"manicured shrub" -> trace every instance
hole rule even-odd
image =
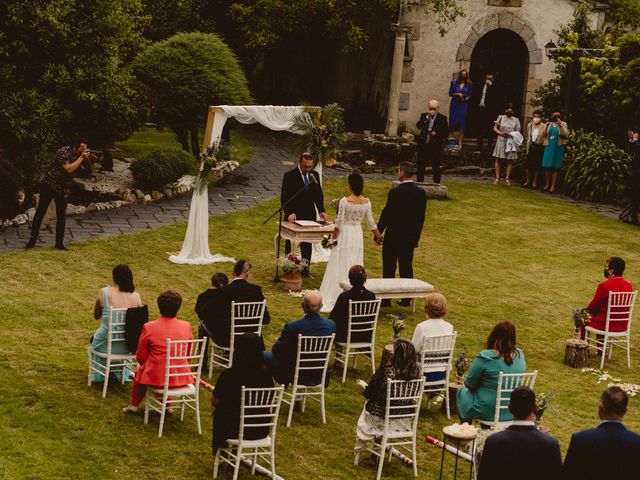
[[[130,167],[137,187],[143,190],[160,190],[166,185],[174,182],[182,176],[195,170],[195,163],[193,157],[187,152],[178,148],[165,148],[153,151],[145,157],[134,162]]]
[[[574,199],[601,202],[613,202],[623,200],[629,179],[631,159],[629,155],[608,139],[594,133],[578,130],[570,132],[570,137],[565,159],[564,193]]]

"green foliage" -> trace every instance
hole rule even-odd
[[[190,151],[187,133],[191,136],[191,150],[196,158],[199,156],[198,128],[204,123],[210,105],[223,104],[243,104],[251,101],[246,78],[234,54],[218,35],[201,33],[179,34],[153,45],[136,57],[134,64],[134,72],[150,89],[156,120],[161,126],[167,126],[175,131],[185,150]]]
[[[30,183],[37,177],[44,161],[49,161],[48,154],[67,141],[70,136],[80,134],[95,146],[101,146],[126,137],[139,125],[142,109],[138,86],[127,66],[130,59],[146,43],[141,34],[145,19],[141,16],[143,0],[96,0],[89,2],[77,2],[69,0],[17,0],[12,2],[0,2],[0,141],[6,150],[7,156],[16,167],[24,183]]]
[[[574,131],[570,132],[565,164],[564,193],[576,199],[603,202],[609,202],[622,200],[630,173],[631,160],[628,154],[616,146],[609,140],[594,133],[590,133],[583,130]]]
[[[295,118],[293,128],[302,135],[297,139],[297,150],[311,153],[315,161],[323,164],[329,159],[335,159],[343,145],[346,143],[346,134],[344,124],[344,109],[336,103],[333,103],[322,107],[319,121],[314,115],[306,113]]]
[[[165,186],[174,182],[184,175],[193,171],[195,167],[195,163],[190,154],[179,148],[164,148],[153,151],[147,156],[132,163],[130,168],[137,186],[145,191],[160,190]]]

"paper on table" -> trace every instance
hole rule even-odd
[[[305,220],[296,220],[294,223],[300,226],[307,227],[319,227],[322,225],[321,224],[315,221]]]

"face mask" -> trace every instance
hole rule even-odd
[[[511,111],[507,111],[506,114],[507,117],[511,117],[513,116],[513,112]]]
[[[605,268],[603,273],[604,273],[605,280],[606,279],[610,278],[609,277],[609,269]]]
[[[533,120],[534,124],[540,124],[541,120],[542,119],[538,117],[534,117]]]
[[[466,79],[467,77],[467,75],[466,74],[462,74],[461,77],[462,79]]]

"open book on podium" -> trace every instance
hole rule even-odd
[[[322,223],[314,221],[302,220],[298,220],[294,222],[283,221],[281,225],[281,238],[290,241],[294,244],[293,251],[299,243],[317,243],[321,242],[324,236],[332,234],[336,225],[332,223]],[[278,250],[278,233],[276,233],[274,241],[274,247],[276,259]]]
[[[294,223],[297,225],[304,227],[320,227],[323,226],[319,223],[315,221],[307,220],[296,220]]]

